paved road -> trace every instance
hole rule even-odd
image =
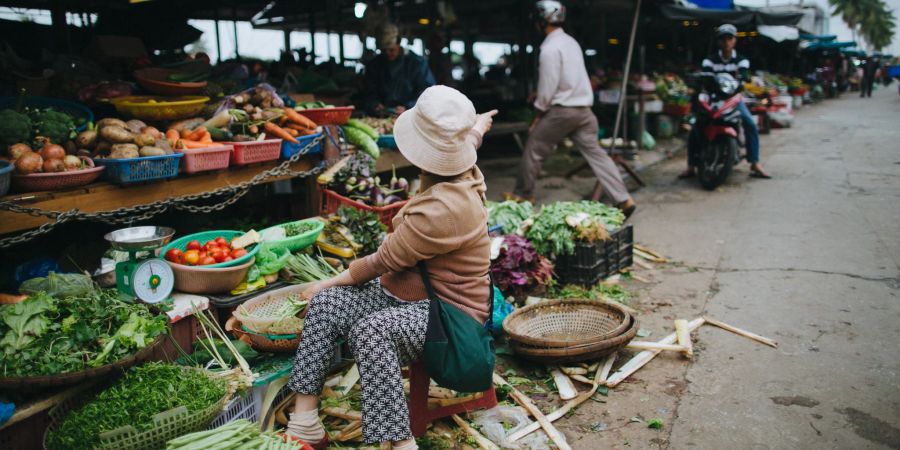
[[[798,114],[794,129],[775,131],[762,139],[763,163],[775,180],[749,179],[746,163],[716,192],[704,192],[694,183],[674,179],[684,160],[667,162],[650,172],[651,187],[638,192],[639,210],[634,218],[637,240],[681,263],[635,272],[650,281],[628,286],[638,294],[633,305],[642,310],[641,327],[654,332],[647,340],[658,339],[672,331],[672,318],[693,318],[705,314],[780,341],[775,350],[708,326],[696,333],[698,354],[692,363],[671,355],[660,356],[626,383],[611,391],[605,403],[590,403],[559,423],[574,448],[771,449],[824,448],[900,448],[900,206],[900,99],[893,85],[864,100],[852,95],[805,108]],[[636,419],[660,418],[666,423],[662,431],[652,430]]]

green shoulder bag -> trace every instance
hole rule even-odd
[[[432,287],[424,261],[418,264],[420,273],[429,298],[429,316],[423,354],[424,365],[430,377],[441,386],[460,392],[481,392],[491,388],[495,361],[493,337],[490,332],[491,319],[489,314],[488,324],[482,324],[455,306],[440,299]]]

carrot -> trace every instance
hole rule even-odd
[[[283,126],[283,128],[288,129],[292,129],[298,131],[298,132],[303,131],[309,130],[309,129],[302,125],[297,124],[292,122],[290,122]]]
[[[201,126],[201,131],[197,134],[199,134],[199,138],[194,140],[197,140],[198,142],[211,143],[213,142],[211,135],[211,134],[206,128],[202,127]]]
[[[305,116],[290,108],[284,108],[285,115],[290,121],[305,127],[309,129],[314,129],[318,126],[316,124]]]
[[[299,133],[296,129],[290,128],[285,128],[285,132],[286,130],[291,136],[296,137],[300,134]]]
[[[183,138],[187,139],[191,137],[192,132],[191,130],[187,128],[183,128],[180,132],[180,137]]]
[[[297,140],[281,127],[275,124],[270,122],[266,122],[264,126],[266,132],[269,134],[295,144],[300,143]]]
[[[180,135],[178,131],[174,129],[170,129],[166,131],[166,138],[171,146],[174,147],[179,139],[180,139]]]
[[[221,145],[214,142],[205,142],[195,141],[183,139],[178,142],[184,147],[182,148],[193,149],[207,148]]]

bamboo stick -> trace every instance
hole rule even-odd
[[[515,388],[499,375],[495,373],[493,375],[494,383],[505,387],[510,390],[510,396],[523,407],[537,420],[540,425],[554,442],[560,450],[571,450],[571,448],[567,443],[564,436],[558,431],[536,405],[533,404],[530,399]]]
[[[359,427],[347,434],[342,433],[334,440],[341,442],[345,442],[355,440],[361,438],[362,434],[362,429],[363,428]]]
[[[567,375],[586,375],[588,372],[588,368],[584,367],[566,367],[560,366],[560,370]]]
[[[687,321],[683,319],[676,319],[674,323],[678,345],[684,347],[683,355],[690,359],[693,357],[693,352],[692,343]]]
[[[652,255],[635,247],[633,250],[633,254],[638,256],[649,261],[657,263],[665,263],[669,261],[667,259]]]
[[[658,258],[664,259],[666,258],[653,250],[650,249],[642,245],[638,244],[634,244],[633,246],[634,248]]]
[[[570,377],[571,379],[577,381],[587,384],[593,384],[593,381],[589,379],[582,375],[574,375]]]
[[[428,406],[433,408],[434,407],[443,407],[450,406],[478,399],[482,397],[484,393],[476,393],[461,397],[446,398],[428,398]]]
[[[611,353],[607,358],[604,363],[602,368],[597,375],[595,374],[596,379],[604,384],[605,384],[608,378],[611,371],[613,365],[617,357],[617,353]]]
[[[362,418],[361,412],[353,410],[349,408],[339,407],[329,407],[322,410],[323,413],[329,416],[335,417],[351,421],[361,420]]]
[[[645,262],[640,259],[635,258],[633,261],[634,264],[646,270],[653,270],[654,268],[653,266]]]
[[[475,439],[481,449],[486,450],[499,450],[499,447],[482,435],[456,414],[453,414],[451,417],[464,431]]]
[[[353,364],[353,365],[348,371],[342,378],[337,387],[343,389],[334,389],[340,391],[340,396],[346,395],[359,380],[360,379],[360,375],[357,364]]]
[[[589,373],[597,371],[600,367],[601,363],[601,361],[596,361],[588,366],[587,368]]]
[[[687,349],[681,345],[671,344],[663,344],[655,342],[635,341],[631,341],[626,346],[627,349],[636,350],[653,350],[672,351],[682,353]]]
[[[635,356],[630,360],[608,379],[606,383],[607,387],[614,387],[623,381],[629,376],[638,370],[660,353],[663,350],[646,350]],[[690,322],[688,329],[690,331],[696,330],[705,322],[705,318],[697,318]],[[675,332],[656,342],[660,344],[673,344],[677,338]]]
[[[578,396],[578,392],[574,385],[568,376],[558,369],[552,369],[551,374],[555,383],[561,399],[564,400],[569,400]]]
[[[704,316],[705,321],[711,325],[721,328],[739,335],[743,336],[774,348],[778,348],[778,343],[773,340],[742,329],[737,328],[707,316]]]
[[[428,392],[428,396],[432,398],[445,399],[456,398],[456,392],[449,389],[436,386],[430,386]]]

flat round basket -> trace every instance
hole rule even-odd
[[[113,372],[121,372],[132,366],[149,360],[155,350],[165,343],[165,334],[159,336],[149,345],[132,355],[110,364],[85,370],[54,375],[48,375],[24,377],[0,377],[0,390],[17,390],[30,391],[62,386],[68,386],[103,377]]]
[[[584,299],[563,299],[559,300],[550,300],[527,306],[511,313],[504,321],[503,326],[511,341],[531,346],[547,348],[566,348],[580,345],[596,343],[622,334],[630,324],[630,315],[622,308],[614,304]]]
[[[289,296],[302,294],[312,283],[301,284],[289,286],[265,293],[249,300],[236,308],[232,314],[247,330],[261,334],[283,334],[273,332],[269,329],[281,319],[276,315]],[[303,329],[293,330],[298,333]]]
[[[633,317],[629,317],[629,325],[623,334],[594,343],[562,348],[544,348],[531,346],[510,340],[510,347],[517,356],[533,362],[551,365],[594,360],[615,352],[626,345],[635,337],[638,329],[637,321]]]
[[[250,332],[243,329],[243,325],[233,316],[226,321],[225,330],[231,333],[238,339],[246,343],[259,352],[286,353],[290,353],[295,352],[301,340],[301,334],[285,335],[280,335],[276,336]]]

